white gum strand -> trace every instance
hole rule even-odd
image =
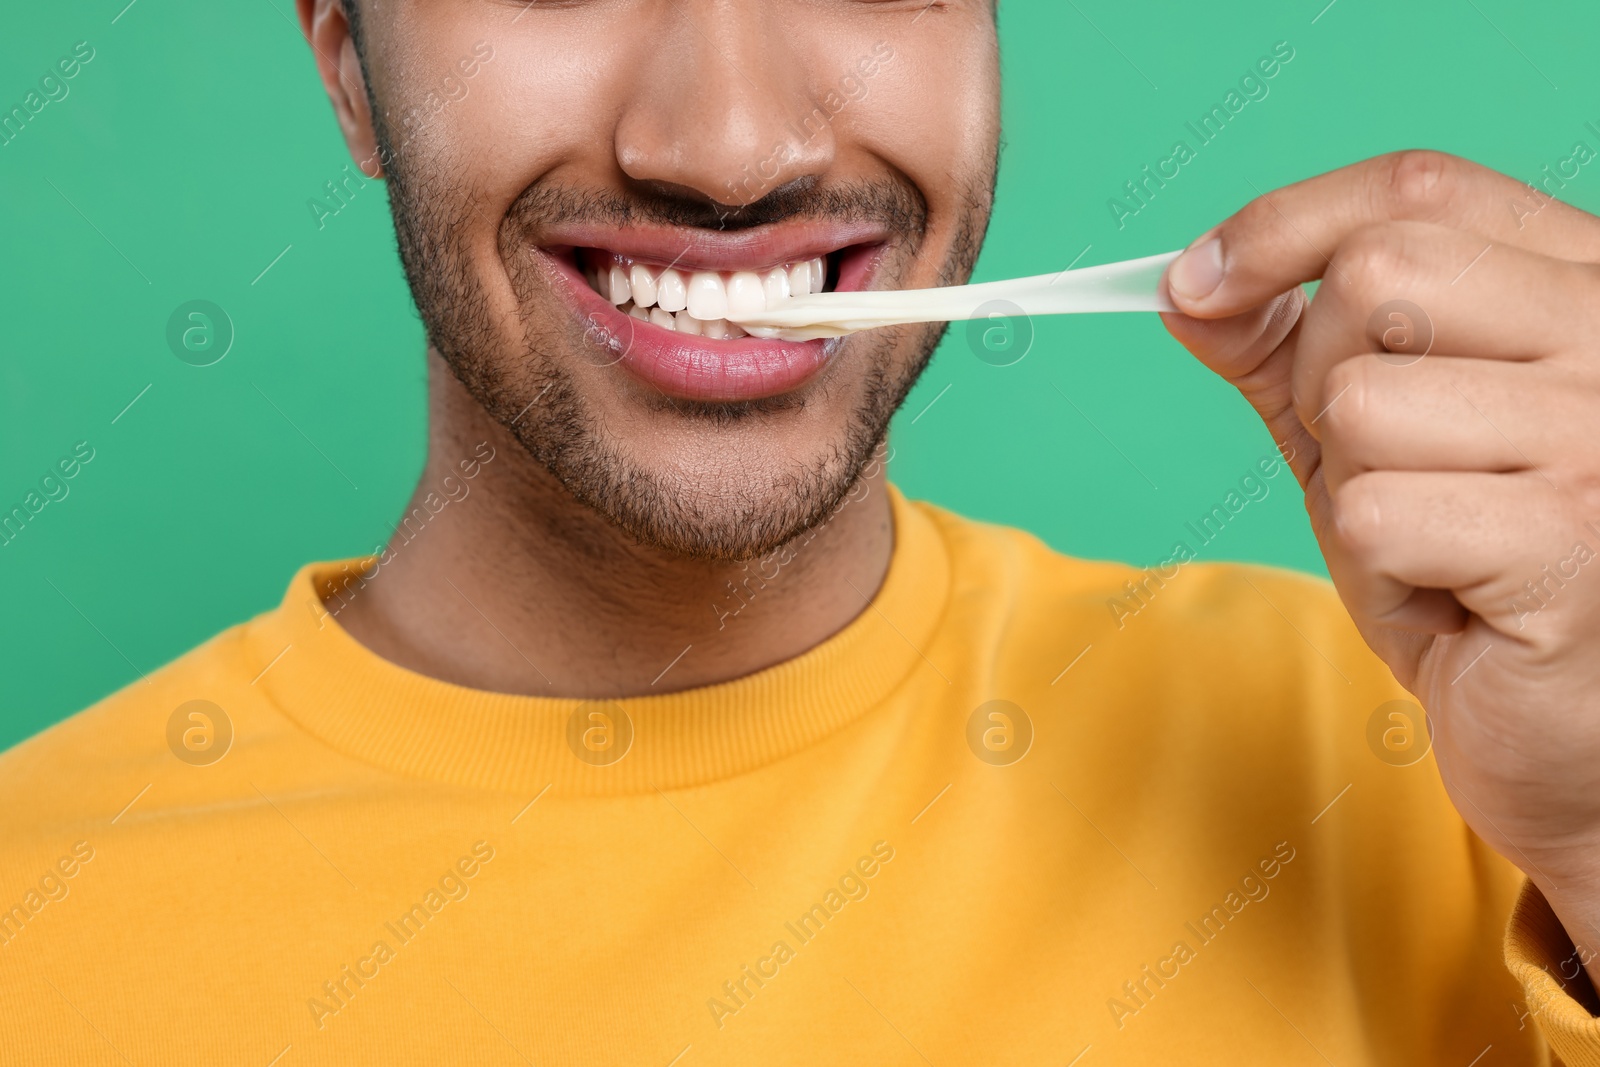
[[[1125,312],[1168,312],[1176,310],[1162,282],[1167,268],[1181,253],[1176,251],[1131,260],[1011,280],[917,290],[836,291],[800,297],[797,287],[793,299],[762,313],[740,317],[745,330],[772,329],[784,340],[804,340],[841,336],[878,327],[925,322],[955,322],[994,317],[996,306],[1007,307],[1017,316]]]

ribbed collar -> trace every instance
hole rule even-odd
[[[320,608],[319,582],[344,571],[359,572],[365,561],[314,562],[298,571],[279,607],[251,623],[247,639],[250,653],[265,670],[255,684],[288,716],[316,738],[354,758],[396,773],[440,782],[533,795],[551,784],[558,792],[589,795],[633,793],[691,786],[748,772],[810,746],[867,713],[921,664],[921,654],[939,626],[950,590],[950,559],[934,521],[890,486],[895,544],[886,579],[869,606],[839,633],[795,659],[729,682],[672,693],[603,701],[520,696],[466,688],[412,672],[373,654]],[[625,756],[606,766],[580,760],[568,738],[604,721],[586,717],[596,711],[610,715],[617,738],[627,727],[618,723],[618,708],[632,724],[633,740]]]

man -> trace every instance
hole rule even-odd
[[[993,201],[999,65],[989,2],[378,3],[299,0],[299,15],[353,157],[388,179],[400,250],[430,341],[430,453],[413,505],[377,559],[308,565],[272,610],[0,758],[0,1047],[7,1062],[448,1063],[1477,1063],[1600,1062],[1593,959],[1600,936],[1600,598],[1595,579],[1600,221],[1472,164],[1424,152],[1375,159],[1271,194],[1203,236],[1169,272],[1173,335],[1253,403],[1277,443],[1243,483],[1296,476],[1337,588],[1273,570],[1172,560],[1145,570],[1062,558],[1030,537],[908,502],[885,483],[885,428],[933,349],[935,327],[886,329],[823,345],[746,338],[725,319],[740,302],[826,288],[918,288],[966,280]]]

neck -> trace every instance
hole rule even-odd
[[[513,694],[582,698],[621,697],[685,689],[729,680],[793,658],[829,638],[864,610],[887,572],[894,537],[882,463],[875,465],[828,521],[769,555],[742,564],[692,560],[642,544],[576,499],[467,393],[436,354],[429,352],[429,456],[416,491],[377,569],[338,615],[338,622],[373,652],[409,670],[463,686]]]

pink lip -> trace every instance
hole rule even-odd
[[[716,340],[683,334],[626,315],[590,287],[573,262],[571,247],[601,248],[643,260],[672,263],[689,270],[731,270],[793,262],[850,247],[839,263],[838,291],[865,288],[876,266],[881,245],[851,246],[883,239],[878,227],[786,226],[780,231],[755,229],[736,234],[701,233],[686,241],[683,230],[566,228],[559,233],[560,246],[545,245],[538,250],[550,266],[555,285],[584,326],[586,343],[604,351],[603,363],[618,365],[637,380],[670,397],[697,402],[732,402],[756,400],[794,391],[820,374],[839,347],[839,340],[796,342],[751,338]]]

